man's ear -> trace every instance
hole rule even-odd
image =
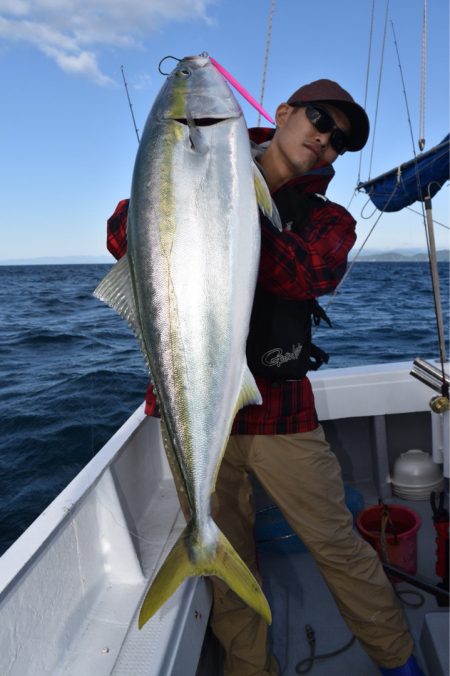
[[[276,108],[275,119],[277,127],[283,127],[289,117],[294,109],[287,103],[282,103]]]

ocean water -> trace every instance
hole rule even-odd
[[[124,321],[111,310],[92,296],[93,289],[109,269],[109,265],[4,266],[0,269],[0,554],[11,544],[96,453],[142,401],[147,385],[147,376],[135,338]],[[439,352],[429,269],[426,263],[370,263],[358,262],[327,310],[334,328],[318,327],[313,340],[330,354],[329,368],[364,364],[411,360],[418,356],[429,359],[438,357]],[[440,264],[441,291],[446,315],[446,336],[448,340],[448,292],[449,272],[447,264]]]

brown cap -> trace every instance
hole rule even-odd
[[[321,79],[312,82],[301,87],[292,94],[286,103],[290,104],[308,102],[322,102],[331,104],[341,110],[348,118],[351,126],[351,130],[349,139],[348,150],[353,151],[361,150],[367,142],[370,127],[367,115],[363,108],[357,104],[348,92],[335,82],[327,79]]]

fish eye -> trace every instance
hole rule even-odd
[[[191,73],[190,69],[186,68],[188,67],[184,67],[176,71],[177,78],[178,77],[186,78],[190,77]]]

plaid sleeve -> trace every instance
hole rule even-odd
[[[107,249],[116,259],[120,259],[126,252],[127,248],[127,220],[129,201],[130,200],[126,199],[119,202],[112,216],[107,221]]]
[[[308,221],[305,225],[296,229],[295,222],[290,229],[278,232],[263,218],[261,223],[262,239],[259,281],[266,290],[283,297],[302,300],[319,296],[331,292],[338,284],[346,269],[348,253],[356,240],[355,228],[356,222],[344,208],[323,198],[314,198]]]

